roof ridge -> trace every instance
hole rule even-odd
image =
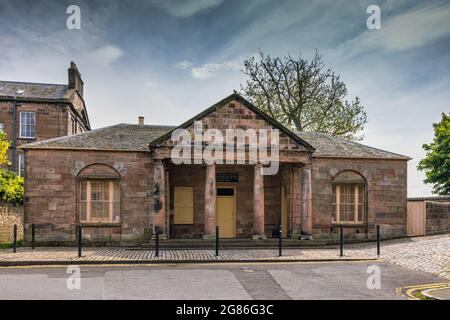
[[[10,83],[21,84],[39,85],[48,85],[59,86],[63,86],[68,87],[68,85],[67,84],[55,83],[50,83],[34,82],[16,81],[4,80],[0,80],[0,82]]]

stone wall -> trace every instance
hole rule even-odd
[[[331,224],[332,206],[332,179],[340,172],[347,170],[352,170],[363,176],[367,183],[366,187],[368,196],[367,203],[367,218],[365,224],[357,226],[349,226],[344,229],[346,238],[362,240],[375,237],[375,224],[381,225],[381,233],[384,238],[389,238],[406,236],[407,210],[407,162],[400,160],[352,159],[318,158],[313,160],[312,173],[313,223],[313,234],[315,238],[332,238],[337,239],[339,229]]]
[[[16,206],[8,204],[4,204],[0,203],[0,244],[8,244],[13,242],[13,228],[15,224],[18,226],[18,230],[17,239],[18,241],[22,240],[24,235],[23,226],[23,206]]]
[[[426,235],[443,234],[450,233],[450,202],[426,201]]]
[[[121,177],[120,181],[121,191],[121,221],[119,225],[103,226],[87,226],[82,229],[86,243],[99,244],[137,244],[148,240],[151,234],[150,208],[152,204],[151,189],[150,190],[153,169],[149,159],[148,154],[140,152],[112,152],[90,151],[50,150],[27,150],[26,155],[28,160],[26,164],[24,214],[26,238],[29,242],[31,224],[36,224],[36,242],[41,243],[59,245],[75,244],[75,227],[78,222],[77,205],[77,175],[84,168],[92,164],[105,164],[117,170]]]

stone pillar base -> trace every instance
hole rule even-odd
[[[254,240],[263,240],[267,239],[266,235],[253,235],[252,238]]]

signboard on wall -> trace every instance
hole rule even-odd
[[[238,178],[238,173],[216,173],[216,182],[221,183],[227,183],[225,182],[232,183],[237,183],[239,179]]]

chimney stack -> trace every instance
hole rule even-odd
[[[143,116],[139,116],[138,119],[139,126],[140,125],[144,125],[144,117]]]
[[[81,78],[81,75],[76,65],[73,61],[71,61],[70,66],[68,70],[68,85],[69,89],[75,89],[79,93],[82,98],[83,96],[83,88],[84,84]]]

